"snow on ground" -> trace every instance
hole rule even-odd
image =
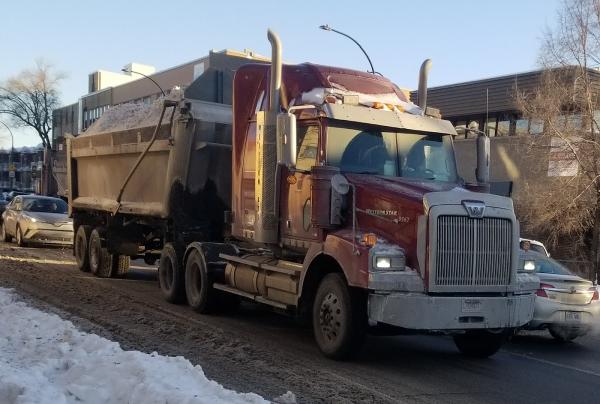
[[[252,393],[239,393],[226,389],[219,384],[206,378],[200,366],[194,366],[183,357],[165,357],[156,353],[148,354],[137,351],[124,351],[119,344],[93,334],[82,333],[70,322],[31,307],[19,300],[17,295],[9,289],[0,288],[0,403],[93,403],[194,403],[267,403],[262,397]]]

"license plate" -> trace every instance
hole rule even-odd
[[[565,312],[565,320],[569,322],[577,322],[581,321],[581,313],[579,312]]]
[[[472,313],[473,312],[480,312],[481,310],[482,304],[481,300],[477,299],[464,299],[462,302],[462,312]]]

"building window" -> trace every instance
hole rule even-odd
[[[522,119],[524,118],[516,120],[515,129],[515,134],[518,136],[524,135],[528,134],[529,130],[529,120],[527,119]]]
[[[506,118],[499,119],[499,120],[497,124],[497,128],[496,135],[499,136],[506,136],[510,135],[510,120]]]
[[[497,120],[496,116],[491,118],[488,118],[486,127],[487,135],[491,137],[496,136]]]
[[[467,133],[465,129],[466,129],[466,121],[458,121],[454,122],[455,129],[456,127],[457,129],[457,133],[459,134],[463,134],[464,132],[464,136],[466,139]]]
[[[542,121],[538,119],[531,119],[530,124],[529,133],[533,135],[538,135],[543,133],[543,126],[544,126]]]

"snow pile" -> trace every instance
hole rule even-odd
[[[332,96],[337,99],[336,103],[342,103],[343,96],[358,96],[358,104],[370,107],[376,107],[385,110],[393,110],[399,112],[406,112],[417,115],[422,115],[423,111],[418,106],[411,102],[402,101],[396,93],[372,94],[368,94],[351,91],[340,88],[315,88],[307,92],[301,94],[301,103],[305,104],[322,105],[328,96]]]
[[[58,316],[40,311],[18,301],[16,295],[7,289],[0,288],[0,403],[145,403],[268,403],[264,399],[254,393],[238,393],[224,388],[218,383],[208,380],[199,366],[194,366],[182,357],[168,357],[134,351],[123,351],[118,344],[95,335],[80,332],[70,322],[62,320]]]
[[[158,123],[163,107],[163,102],[165,99],[178,101],[183,98],[183,91],[178,87],[174,87],[166,97],[160,97],[150,104],[129,102],[112,107],[105,111],[100,118],[93,123],[81,136],[95,135],[101,133],[113,132],[146,127],[155,127]],[[169,121],[172,108],[167,108],[162,123],[166,125]]]

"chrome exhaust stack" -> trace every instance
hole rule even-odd
[[[429,71],[431,67],[431,59],[426,59],[422,64],[420,70],[419,76],[418,93],[418,104],[421,109],[425,112],[427,104],[427,84]]]

